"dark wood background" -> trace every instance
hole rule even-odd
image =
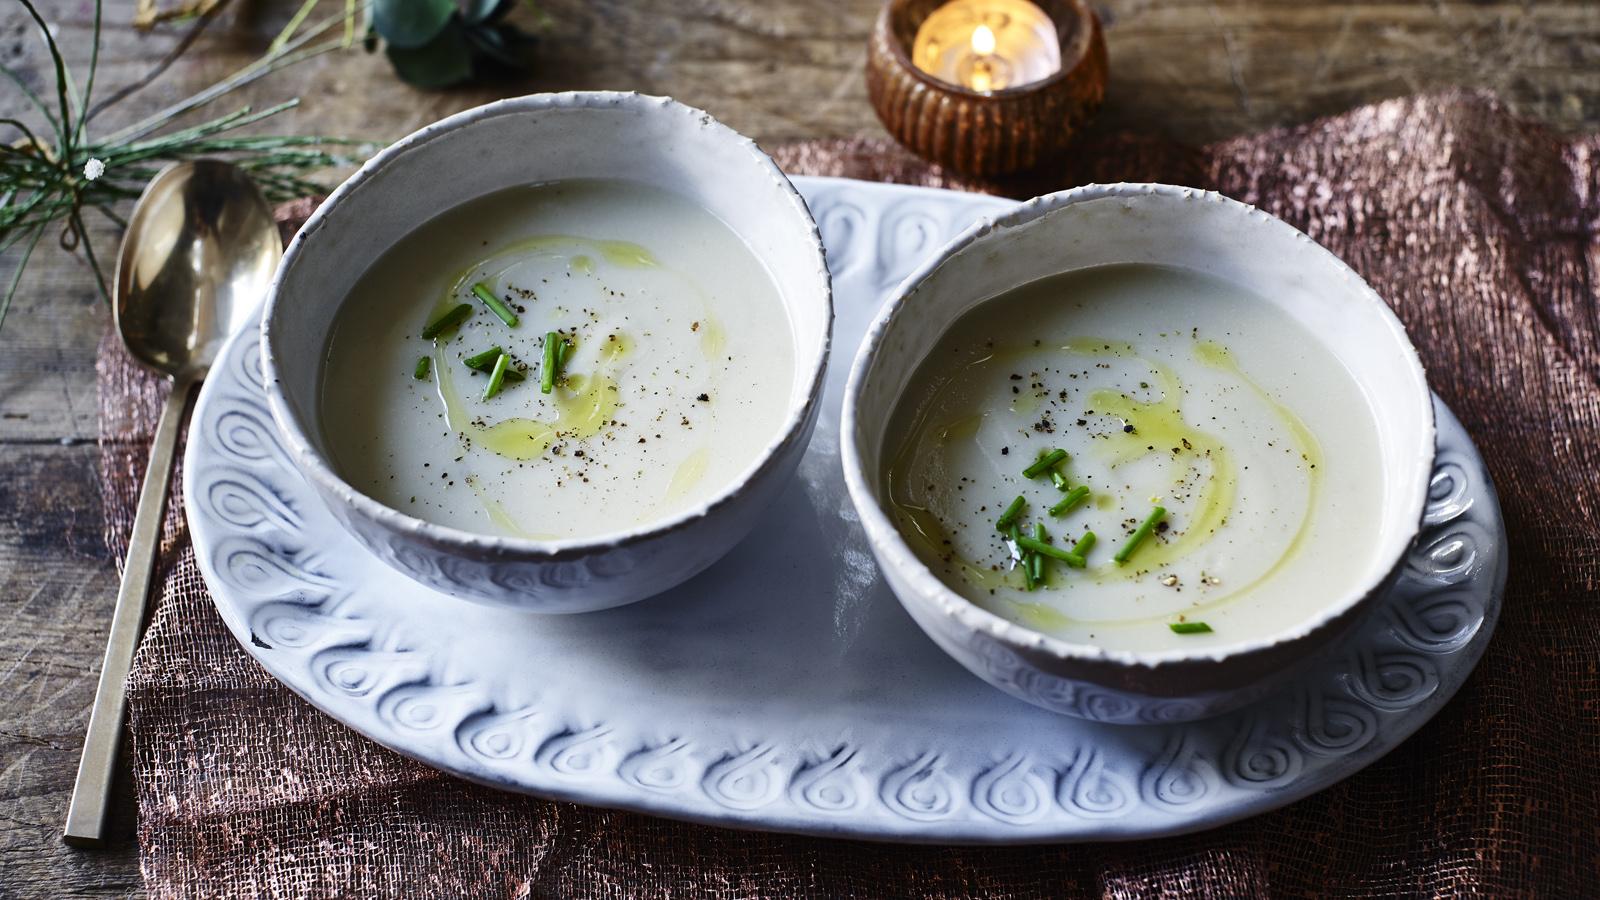
[[[116,589],[117,567],[103,547],[94,355],[109,318],[82,260],[44,242],[0,336],[0,772],[0,896],[102,896],[140,893],[129,792],[123,784],[117,843],[106,851],[76,851],[58,841]],[[1093,3],[1105,24],[1113,71],[1109,96],[1096,130],[1132,130],[1199,142],[1308,119],[1375,99],[1455,85],[1493,88],[1517,111],[1568,131],[1600,128],[1600,3],[1252,0],[1105,0]],[[258,106],[298,94],[304,105],[273,123],[275,130],[392,140],[431,120],[497,96],[545,90],[628,89],[670,95],[703,108],[767,146],[798,139],[883,134],[866,100],[862,69],[876,0],[550,0],[536,4],[547,18],[540,69],[524,84],[425,94],[397,82],[382,58],[355,51],[326,56],[258,84],[238,99]],[[204,38],[159,81],[96,121],[106,131],[174,101],[255,59],[298,2],[237,0]],[[106,90],[138,78],[174,44],[181,25],[142,34],[130,28],[133,2],[109,2],[99,84]],[[0,0],[0,57],[38,88],[53,84],[40,43],[17,0]],[[92,0],[43,0],[41,5],[73,63],[88,58]],[[21,96],[8,84],[0,90],[0,115],[26,117]],[[111,258],[118,236],[107,227],[95,233],[102,255]],[[9,280],[13,260],[0,260],[0,285]]]

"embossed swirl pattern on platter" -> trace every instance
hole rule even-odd
[[[1033,751],[998,749],[990,759],[951,759],[937,747],[889,749],[847,739],[816,750],[762,743],[712,747],[692,734],[644,735],[621,723],[560,721],[537,705],[509,706],[494,698],[486,678],[443,680],[435,672],[471,672],[470,660],[442,661],[447,650],[350,613],[345,602],[359,586],[340,585],[305,541],[306,514],[318,501],[290,467],[259,393],[258,341],[242,339],[216,377],[227,380],[197,425],[210,450],[196,470],[193,505],[222,539],[205,548],[221,600],[249,630],[247,649],[340,719],[371,724],[393,746],[427,738],[435,765],[529,791],[578,782],[618,795],[672,796],[683,811],[747,813],[779,807],[796,818],[875,817],[917,825],[968,818],[1065,833],[1136,815],[1180,817],[1222,793],[1280,790],[1320,766],[1385,742],[1384,724],[1438,694],[1450,657],[1467,647],[1485,619],[1484,594],[1467,584],[1500,553],[1491,540],[1492,525],[1470,482],[1478,464],[1457,451],[1441,451],[1420,539],[1380,613],[1290,696],[1272,697],[1231,716],[1190,724],[1161,724],[1159,712],[1141,714],[1151,740],[1143,763],[1109,759],[1092,742],[1052,748],[1049,759]],[[872,245],[884,241],[921,246],[949,229],[925,209],[908,208],[899,220],[836,203],[819,215],[839,266],[863,266],[884,254]],[[1127,699],[1042,675],[997,646],[986,657],[1022,690],[1085,715],[1114,720],[1130,715]],[[870,273],[878,285],[902,273],[895,267]]]

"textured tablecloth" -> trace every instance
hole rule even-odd
[[[276,683],[237,646],[218,617],[197,571],[178,495],[170,505],[156,583],[160,594],[129,685],[142,872],[154,896],[699,897],[1047,897],[1173,893],[1218,895],[1543,894],[1577,896],[1600,893],[1600,348],[1600,137],[1563,140],[1513,118],[1486,95],[1451,94],[1381,103],[1307,125],[1194,149],[1124,137],[1086,147],[1058,173],[987,188],[1018,195],[1091,181],[1163,181],[1212,188],[1275,213],[1341,255],[1393,304],[1420,350],[1432,384],[1477,440],[1500,492],[1511,543],[1511,573],[1502,621],[1477,671],[1443,713],[1383,760],[1339,785],[1286,809],[1198,835],[1138,843],[995,849],[902,847],[724,830],[511,795],[458,781],[381,748],[319,713]],[[136,368],[110,339],[99,357],[106,539],[120,559],[163,386]],[[838,140],[776,149],[787,171],[960,187],[986,187],[947,177],[883,142]]]

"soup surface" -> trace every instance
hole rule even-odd
[[[1039,280],[980,304],[948,330],[913,377],[890,423],[885,473],[893,519],[918,554],[951,588],[1000,616],[1068,640],[1121,649],[1156,650],[1205,642],[1232,643],[1293,628],[1364,577],[1374,549],[1368,531],[1378,519],[1384,484],[1372,414],[1359,387],[1336,358],[1285,313],[1232,284],[1190,270],[1117,264]],[[1048,545],[1083,558],[1082,568],[1023,546],[1043,525]],[[1028,477],[1024,469],[1055,449],[1067,458]],[[1013,528],[1001,520],[1019,495],[1024,499]]]
[[[791,331],[777,289],[760,262],[731,230],[702,207],[661,189],[619,181],[570,181],[505,190],[446,211],[400,241],[363,275],[342,306],[328,345],[323,386],[324,427],[335,466],[352,485],[389,506],[432,522],[481,533],[547,539],[583,538],[618,532],[663,519],[718,494],[748,469],[783,426],[793,379]],[[421,333],[463,305],[465,319],[427,340]],[[507,356],[496,390],[489,389],[499,357]]]

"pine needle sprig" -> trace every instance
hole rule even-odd
[[[258,110],[246,106],[193,125],[172,128],[180,118],[262,78],[326,52],[352,47],[367,28],[368,0],[332,0],[341,11],[307,24],[320,0],[306,0],[260,58],[213,85],[110,134],[97,137],[89,126],[98,115],[154,81],[194,42],[228,2],[207,6],[172,50],[139,79],[94,102],[101,43],[103,0],[96,0],[87,72],[80,90],[52,32],[32,0],[18,0],[39,31],[54,74],[53,97],[41,96],[19,73],[0,62],[0,75],[16,87],[36,117],[32,125],[18,118],[0,118],[0,153],[0,255],[13,256],[13,269],[0,297],[1,328],[26,268],[45,235],[59,228],[59,246],[70,252],[81,251],[103,297],[110,298],[105,275],[84,220],[86,211],[94,209],[120,228],[126,226],[122,209],[164,165],[181,160],[223,157],[250,172],[270,201],[277,202],[326,191],[315,176],[326,169],[348,166],[368,150],[367,142],[322,136],[245,134],[240,131],[294,109],[300,101],[292,99]]]

